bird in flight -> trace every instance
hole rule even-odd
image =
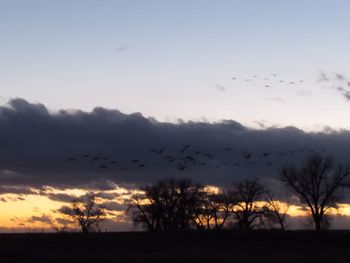
[[[191,146],[188,144],[184,146],[180,151],[182,153],[183,153]]]
[[[178,170],[181,170],[182,171],[186,169],[186,166],[180,163],[178,165]]]
[[[203,155],[203,156],[208,157],[210,159],[214,158],[213,157],[211,154],[207,153],[206,153],[204,154]]]
[[[151,153],[162,154],[164,150],[164,148],[162,148],[158,150],[156,149],[151,149],[150,151]]]
[[[140,164],[137,166],[137,170],[140,170],[141,168],[145,168],[145,165],[144,164]]]
[[[243,152],[242,155],[244,158],[248,160],[249,159],[252,157],[252,153]]]

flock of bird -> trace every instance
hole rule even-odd
[[[247,78],[248,77],[243,77],[233,76],[230,78],[234,81],[238,81],[240,80],[247,83],[251,82],[252,83],[257,80],[261,80],[265,82],[263,84],[265,88],[270,88],[277,83],[280,85],[282,84],[293,85],[299,85],[304,83],[304,80],[301,79],[297,80],[285,80],[281,78],[279,73],[272,73],[270,76],[260,77],[257,75],[253,75]],[[216,83],[216,89],[225,92],[226,90],[224,86],[220,84]],[[272,82],[270,81],[274,81],[274,83]]]
[[[184,171],[197,167],[203,167],[207,169],[213,168],[234,167],[238,168],[245,166],[273,166],[280,163],[282,158],[290,158],[294,159],[298,154],[308,154],[317,152],[324,153],[325,149],[315,150],[302,148],[294,150],[279,152],[264,151],[260,152],[252,152],[241,150],[237,151],[234,147],[228,146],[222,148],[214,154],[195,148],[189,144],[181,145],[176,151],[167,150],[165,147],[157,148],[153,148],[149,150],[145,158],[137,158],[126,160],[118,160],[108,155],[99,153],[95,155],[87,154],[82,154],[76,157],[70,157],[66,160],[71,163],[89,163],[95,168],[102,170],[111,170],[128,171],[133,170],[140,171],[168,166],[170,166],[180,171]]]

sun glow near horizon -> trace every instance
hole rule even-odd
[[[69,189],[65,190],[50,188],[46,195],[34,194],[0,194],[0,213],[0,231],[9,232],[54,231],[54,227],[59,228],[68,227],[71,229],[78,228],[75,223],[69,222],[70,218],[57,212],[58,209],[64,205],[70,206],[71,202],[53,200],[48,197],[49,194],[62,194],[78,198],[92,191],[77,189]],[[115,195],[116,197],[108,200],[101,198],[96,199],[99,204],[107,201],[126,206],[133,194],[142,193],[142,191],[135,189],[130,189],[119,187],[115,190],[100,192],[109,195]],[[290,218],[306,218],[311,214],[304,206],[276,200],[276,204],[280,207],[280,212],[285,212]],[[107,218],[118,223],[125,223],[131,227],[133,222],[125,216],[125,210],[115,210],[107,213]],[[328,214],[334,216],[340,216],[347,217],[350,223],[350,204],[346,203],[339,203],[337,208],[333,208],[329,209]],[[212,185],[207,185],[204,190],[216,194],[220,193],[220,188]],[[258,207],[269,206],[265,200],[253,203]]]

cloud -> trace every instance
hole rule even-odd
[[[281,103],[285,103],[288,102],[284,99],[280,97],[270,97],[266,98],[268,101]]]
[[[295,92],[296,95],[302,97],[308,97],[312,95],[312,91],[308,90],[299,90]]]
[[[122,195],[118,193],[113,193],[99,192],[98,194],[97,192],[95,196],[100,198],[108,200],[112,200]]]
[[[70,219],[62,218],[55,218],[55,220],[58,224],[65,225],[69,225],[74,223],[76,222]]]
[[[48,193],[46,196],[50,199],[54,201],[65,202],[65,203],[67,202],[71,202],[79,197],[76,197],[78,196],[68,194],[60,193]]]
[[[122,204],[118,202],[110,201],[109,202],[105,202],[101,204],[103,208],[104,208],[108,211],[125,211],[127,207],[127,205],[126,204]]]
[[[119,46],[116,50],[119,52],[123,52],[128,50],[132,48],[130,46],[126,44],[123,44]]]
[[[216,83],[215,84],[215,88],[220,91],[225,92],[226,92],[226,90],[224,86],[220,84]]]
[[[295,127],[252,129],[232,120],[224,120],[216,123],[198,122],[185,122],[173,123],[159,122],[152,118],[144,118],[141,113],[124,114],[117,110],[112,110],[99,107],[90,112],[62,110],[52,113],[43,104],[34,104],[22,99],[13,99],[5,106],[0,107],[0,171],[11,171],[11,176],[0,174],[0,193],[38,194],[38,190],[48,186],[62,188],[78,188],[96,190],[106,190],[115,189],[118,184],[130,187],[169,177],[183,178],[187,177],[199,182],[207,184],[226,185],[242,178],[267,178],[276,177],[278,171],[283,164],[289,162],[300,162],[309,153],[317,151],[334,156],[339,162],[348,162],[350,154],[350,132],[346,130],[337,131],[329,130],[322,132],[306,132]],[[71,196],[52,194],[47,197],[55,200],[68,201]],[[243,152],[252,153],[250,158],[245,158]]]
[[[39,189],[34,189],[31,187],[27,185],[0,185],[0,194],[8,194],[27,195],[36,195],[39,193]],[[3,179],[6,179],[6,177],[3,177]],[[40,187],[38,186],[37,186],[38,188]],[[11,181],[11,178],[10,179]]]
[[[347,100],[345,101],[350,101],[350,84],[349,80],[344,74],[338,73],[328,73],[320,72],[319,82],[323,82],[328,83],[330,84],[329,88],[333,89],[341,95]]]
[[[48,215],[42,215],[40,216],[31,216],[31,217],[26,219],[26,222],[29,223],[40,223],[51,224],[53,222],[52,218]]]

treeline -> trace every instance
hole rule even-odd
[[[256,180],[244,180],[234,184],[229,188],[216,193],[209,190],[203,186],[186,179],[182,180],[168,179],[156,183],[143,188],[143,194],[138,194],[133,196],[128,210],[132,215],[132,219],[135,225],[140,225],[145,229],[150,231],[204,229],[209,230],[217,230],[237,228],[243,230],[250,230],[261,227],[269,227],[285,229],[285,223],[287,208],[277,201],[271,198],[267,190]],[[265,201],[263,205],[257,205],[263,200]]]
[[[275,196],[262,184],[256,179],[246,179],[236,182],[229,186],[220,188],[210,187],[195,183],[188,179],[172,179],[159,181],[141,188],[138,194],[134,194],[130,199],[126,212],[131,218],[134,224],[148,231],[210,230],[236,229],[243,230],[251,230],[260,228],[285,230],[289,203],[282,200],[280,196]],[[319,154],[313,154],[306,157],[304,162],[298,165],[284,165],[279,172],[278,179],[285,187],[282,191],[288,192],[289,196],[293,196],[308,214],[316,230],[318,231],[330,228],[331,208],[337,208],[339,203],[344,199],[343,191],[349,189],[350,168],[346,165],[336,165],[333,159]],[[58,211],[69,216],[78,224],[83,232],[97,231],[99,225],[106,217],[105,209],[96,202],[95,195],[92,193],[85,196],[84,200],[73,200],[71,207],[65,206]]]
[[[221,188],[215,192],[202,185],[194,183],[187,179],[166,179],[141,188],[142,192],[132,196],[127,212],[131,214],[132,219],[135,225],[140,225],[144,229],[150,231],[184,230],[197,229],[215,230],[230,229],[251,230],[261,228],[271,228],[284,230],[289,206],[288,202],[281,202],[280,198],[276,197],[263,185],[256,179],[252,180],[246,179],[233,183],[230,187]],[[291,190],[290,194],[295,196],[308,212],[316,231],[330,228],[330,208],[337,208],[337,204],[343,199],[342,190],[349,187],[349,180],[350,170],[348,166],[342,165],[336,165],[331,157],[325,157],[319,154],[311,154],[301,165],[284,165],[280,171],[278,179],[283,183],[287,190]]]

